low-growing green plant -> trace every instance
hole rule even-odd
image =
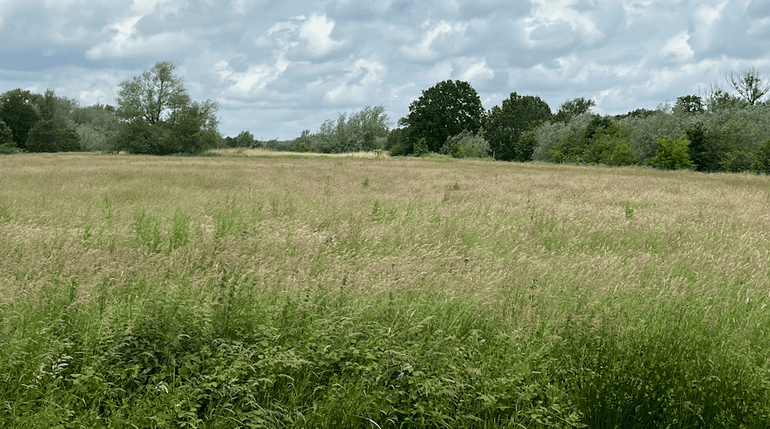
[[[664,137],[658,140],[655,157],[650,158],[649,163],[651,166],[662,169],[676,170],[677,169],[689,169],[695,166],[690,159],[688,148],[690,142],[684,134],[681,138],[677,139],[670,137]]]
[[[138,241],[141,246],[146,246],[150,252],[157,253],[161,251],[162,244],[161,225],[159,219],[142,211],[136,218],[135,221],[134,227]]]
[[[189,241],[190,233],[190,218],[185,213],[178,209],[173,216],[171,233],[169,239],[170,251],[186,245]]]

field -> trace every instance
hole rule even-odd
[[[660,171],[638,167],[620,168],[386,157],[302,158],[228,156],[188,158],[85,154],[0,156],[0,426],[6,428],[154,427],[349,428],[728,427],[765,428],[770,426],[770,180],[767,176]]]

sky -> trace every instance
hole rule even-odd
[[[336,119],[340,112],[353,113],[367,106],[384,105],[393,125],[408,113],[409,105],[426,89],[446,79],[467,81],[476,89],[486,110],[498,105],[513,92],[541,97],[555,113],[561,103],[581,96],[596,101],[595,113],[618,114],[641,108],[654,109],[664,102],[674,103],[679,96],[703,94],[714,82],[727,89],[726,76],[752,67],[770,73],[770,0],[619,0],[374,0],[243,0],[221,1],[187,0],[0,0],[0,93],[17,87],[41,93],[48,88],[85,106],[97,103],[114,104],[120,83],[150,69],[158,61],[172,61],[193,99],[218,101],[221,134],[233,136],[246,129],[262,140],[295,138],[305,129],[316,132],[325,119]]]

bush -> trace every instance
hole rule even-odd
[[[414,144],[413,149],[413,155],[417,157],[419,157],[429,153],[429,149],[426,141],[425,138],[421,138]]]
[[[583,156],[585,162],[596,164],[604,164],[612,166],[630,165],[635,163],[636,158],[631,148],[626,140],[620,136],[618,132],[605,131],[601,128],[594,136],[589,144],[585,149]]]
[[[756,154],[754,161],[751,167],[751,170],[759,174],[770,174],[770,138],[766,139]]]
[[[27,139],[26,147],[29,152],[61,152],[78,151],[80,148],[80,138],[74,130],[62,128],[58,126],[51,120],[43,120],[36,123],[30,130]]]
[[[558,163],[565,162],[581,162],[616,166],[634,164],[636,157],[627,140],[621,136],[621,127],[609,118],[596,115],[587,124],[583,130],[577,127],[571,127],[570,131],[551,150],[551,160]]]
[[[441,154],[449,155],[455,158],[483,158],[489,155],[489,144],[484,138],[479,135],[475,135],[471,132],[466,130],[455,136],[449,137],[440,151]]]
[[[688,151],[689,142],[685,134],[681,138],[677,139],[670,137],[663,137],[658,141],[657,146],[656,155],[649,160],[650,165],[657,168],[670,170],[681,169],[689,169],[695,167],[690,158]]]

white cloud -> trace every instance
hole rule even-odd
[[[590,13],[579,12],[571,7],[577,0],[533,0],[535,5],[533,16],[523,19],[522,26],[526,42],[532,47],[548,47],[567,44],[573,39],[572,35],[578,35],[585,44],[592,44],[604,39],[604,34],[597,26]],[[569,28],[568,32],[564,30]]]
[[[717,23],[721,17],[724,9],[729,0],[724,0],[713,6],[709,5],[700,5],[692,14],[692,20],[695,28],[691,38],[691,45],[698,51],[707,49],[711,44],[713,40],[714,32]]]
[[[265,90],[266,86],[277,79],[288,67],[290,63],[285,57],[281,56],[272,64],[267,63],[252,65],[244,72],[235,72],[229,65],[227,61],[220,61],[213,67],[221,83],[228,85],[225,91],[225,95],[240,98],[251,97]]]
[[[343,43],[332,39],[331,34],[334,28],[335,23],[327,18],[325,14],[313,14],[303,22],[300,28],[298,37],[305,43],[306,52],[313,57],[322,57],[336,50],[343,45]]]
[[[492,79],[494,77],[494,73],[487,65],[485,58],[472,57],[470,58],[462,58],[457,61],[462,65],[463,70],[459,76],[459,80],[468,81],[472,83],[484,80]]]
[[[468,23],[462,22],[455,22],[441,21],[434,25],[429,21],[422,26],[429,28],[422,36],[420,42],[415,45],[403,46],[402,51],[409,59],[420,61],[430,61],[435,59],[439,54],[433,45],[452,36],[463,36],[468,27]]]
[[[378,61],[358,59],[352,66],[345,68],[346,74],[344,82],[335,88],[326,92],[324,100],[331,104],[358,104],[365,103],[373,95],[379,92],[382,83],[387,74],[387,67]]]
[[[681,61],[687,61],[692,59],[695,53],[688,43],[690,37],[687,30],[683,30],[668,40],[661,50],[661,55],[664,57],[673,57]]]

